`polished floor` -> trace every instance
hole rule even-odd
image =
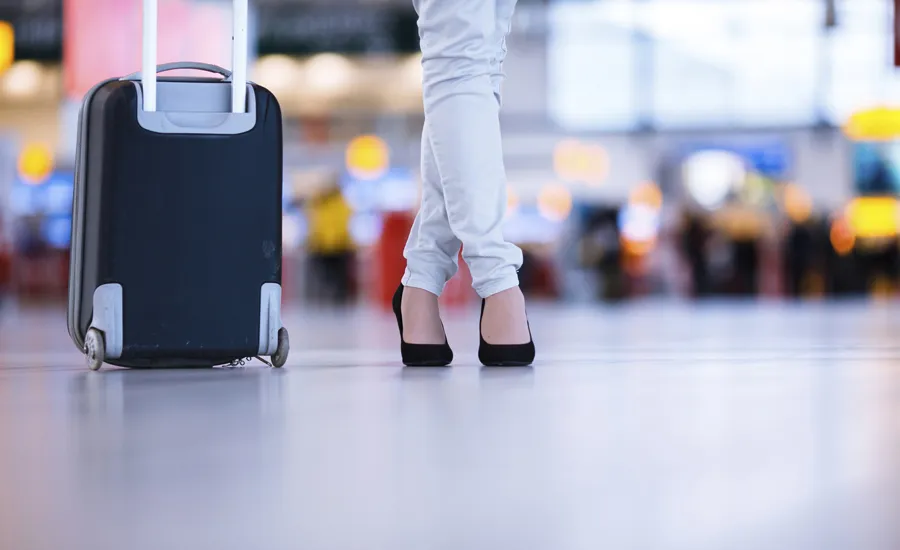
[[[482,369],[475,364],[476,312],[451,313],[446,322],[458,359],[453,369],[408,370],[398,366],[396,330],[391,317],[374,311],[291,311],[286,317],[294,348],[287,368],[278,372],[253,363],[241,369],[89,372],[68,339],[61,310],[6,307],[0,318],[0,550],[272,550],[898,550],[900,535],[900,304],[855,303],[827,305],[649,303],[613,308],[569,308],[535,305],[531,312],[540,358],[534,369]]]

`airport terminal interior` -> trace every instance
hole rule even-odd
[[[480,304],[464,261],[439,300],[455,361],[447,368],[403,367],[391,299],[405,268],[403,249],[421,198],[422,68],[416,13],[410,0],[250,0],[249,78],[276,95],[283,119],[282,318],[292,349],[283,369],[254,358],[215,368],[102,368],[93,372],[67,327],[81,101],[95,83],[141,70],[142,0],[4,0],[0,2],[0,550],[126,549],[497,550],[900,550],[900,76],[900,8],[894,0],[519,0],[508,38],[501,118],[508,196],[503,235],[524,251],[519,277],[538,354],[530,367],[482,367],[478,358]],[[159,60],[231,64],[232,1],[158,0]]]

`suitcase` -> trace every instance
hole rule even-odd
[[[90,368],[97,371],[104,362],[123,367],[196,367],[243,363],[247,358],[270,356],[272,366],[283,367],[289,350],[288,334],[281,321],[282,217],[282,120],[278,100],[265,88],[246,81],[247,49],[247,0],[234,0],[233,72],[212,65],[186,62],[156,66],[156,0],[144,0],[142,72],[99,83],[85,95],[79,116],[69,289],[68,328],[72,340],[86,354]],[[222,77],[157,77],[157,73],[188,68],[217,73]]]

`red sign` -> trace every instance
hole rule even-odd
[[[71,97],[80,99],[94,84],[106,78],[123,76],[141,69],[142,0],[64,0],[64,34],[63,54],[66,93]],[[229,67],[231,58],[231,3],[194,2],[190,0],[158,0],[158,63],[177,61],[200,61]]]

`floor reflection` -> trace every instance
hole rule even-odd
[[[297,343],[288,369],[120,370],[87,371],[67,340],[60,313],[28,311],[0,350],[0,547],[13,549],[306,548],[477,549],[516,548],[556,550],[610,548],[710,550],[893,550],[900,547],[900,472],[896,467],[899,445],[900,347],[888,336],[900,330],[900,310],[846,305],[795,308],[729,306],[694,310],[673,305],[592,311],[539,307],[531,314],[541,353],[534,369],[484,369],[475,360],[477,313],[454,316],[446,326],[459,360],[452,369],[402,369],[397,362],[395,329],[376,311],[346,311],[321,319],[296,311],[286,318]],[[372,331],[342,349],[315,345],[334,340],[348,324]],[[51,341],[31,348],[38,326]]]

